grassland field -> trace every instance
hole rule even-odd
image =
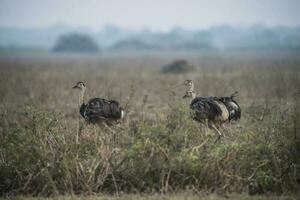
[[[126,54],[104,53],[97,55],[67,55],[45,54],[35,55],[0,55],[0,195],[4,197],[25,196],[96,195],[109,195],[103,197],[125,196],[124,199],[134,199],[140,194],[150,195],[139,199],[157,199],[154,194],[160,194],[159,199],[199,199],[202,193],[205,199],[221,199],[227,195],[234,199],[252,199],[252,196],[233,196],[242,194],[272,196],[279,199],[296,199],[299,194],[300,186],[300,54],[296,52],[226,52],[130,53]],[[226,124],[222,132],[224,136],[219,143],[214,143],[216,134],[191,119],[188,104],[182,98],[184,92],[183,82],[187,79],[194,79],[196,92],[200,96],[227,96],[238,90],[237,100],[242,108],[242,117],[240,121]],[[122,122],[109,127],[100,127],[86,124],[79,114],[78,105],[78,93],[71,88],[78,80],[87,83],[86,101],[93,96],[118,100],[125,107],[126,117]],[[196,67],[194,72],[181,74],[160,74],[161,67],[177,59],[184,59]],[[183,191],[188,191],[189,195],[175,195]]]

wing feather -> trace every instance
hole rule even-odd
[[[193,116],[195,120],[202,122],[206,119],[211,120],[215,120],[215,118],[222,115],[222,109],[216,101],[212,98],[196,97],[197,98],[193,99],[190,105],[190,107],[194,112]]]
[[[112,100],[108,100],[100,98],[92,98],[94,99],[90,99],[86,105],[84,113],[84,116],[87,120],[88,121],[92,123],[96,123],[100,120],[115,120],[120,119],[122,109],[120,105],[117,101]]]
[[[215,97],[215,99],[223,103],[226,107],[229,113],[229,120],[239,120],[241,117],[241,108],[237,102],[232,98],[236,97],[232,95],[229,97]]]

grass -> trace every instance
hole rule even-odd
[[[133,194],[129,195],[127,194],[119,196],[104,195],[82,196],[59,196],[47,198],[41,197],[30,197],[20,196],[16,198],[18,199],[33,200],[39,199],[44,200],[42,199],[73,200],[78,200],[82,199],[93,200],[112,200],[116,199],[121,200],[222,200],[226,199],[239,200],[266,200],[264,199],[273,200],[290,200],[297,199],[297,196],[290,195],[280,196],[274,196],[270,195],[266,196],[267,195],[261,196],[250,196],[246,194],[235,194],[227,195],[223,196],[215,194],[197,194],[181,193],[177,193],[175,194],[156,194],[148,195],[150,194],[142,195]]]
[[[197,193],[205,192],[204,198],[220,199],[224,198],[212,195],[216,192],[226,195],[239,194],[263,195],[297,194],[299,190],[300,176],[300,137],[299,133],[300,121],[300,87],[299,58],[287,55],[273,56],[224,54],[223,56],[212,54],[189,55],[183,54],[185,58],[197,68],[196,72],[190,74],[164,75],[159,73],[161,66],[178,56],[134,56],[104,55],[100,58],[50,57],[1,57],[0,62],[0,111],[0,195],[5,196],[23,195],[30,196],[85,195],[106,194],[121,195],[129,199],[138,197],[125,194],[171,194],[156,197],[163,199],[184,199],[186,195],[179,191],[193,191],[188,199],[198,198]],[[215,133],[191,120],[187,103],[182,100],[184,89],[181,85],[186,78],[195,80],[196,92],[203,96],[215,95],[220,96],[228,95],[235,91],[239,91],[238,101],[242,108],[242,119],[238,123],[226,125],[222,131],[225,136],[220,142],[215,144]],[[99,96],[120,101],[126,110],[126,117],[124,121],[109,128],[86,125],[78,112],[77,94],[70,88],[79,80],[87,82],[89,97]],[[255,197],[237,195],[237,199],[251,199]],[[157,196],[139,196],[140,199],[151,199]]]

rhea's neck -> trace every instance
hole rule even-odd
[[[196,98],[196,93],[193,91],[191,91],[190,94],[191,94],[190,97],[190,104],[193,100],[194,99]]]
[[[191,93],[191,98],[192,100],[196,98],[196,94],[193,90]]]
[[[82,89],[79,93],[79,106],[84,103],[84,99],[85,101],[84,97],[85,93],[85,89]]]
[[[194,92],[194,83],[191,83],[191,84],[188,89],[189,92]]]
[[[186,93],[185,97],[188,101],[189,103],[193,102],[191,101],[196,98],[196,93],[193,91],[186,91]]]

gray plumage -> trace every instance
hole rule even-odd
[[[203,122],[206,120],[213,121],[217,121],[217,117],[222,115],[222,110],[216,101],[212,98],[197,97],[193,99],[190,104],[190,107],[193,111],[193,119],[197,120],[195,121]]]
[[[193,114],[193,119],[197,121],[202,122],[208,121],[210,125],[211,124],[221,124],[227,121],[229,117],[229,113],[226,107],[222,102],[217,99],[213,97],[196,97],[196,93],[193,91],[194,87],[193,81],[191,80],[186,80],[183,84],[187,86],[187,89],[186,94],[182,97],[185,98],[191,98],[190,105],[191,110],[192,108]]]
[[[124,116],[124,110],[117,101],[113,100],[109,100],[101,98],[93,98],[89,100],[85,105],[84,100],[84,94],[86,87],[84,83],[83,82],[79,82],[72,88],[80,90],[79,99],[80,108],[79,110],[81,115],[88,123],[97,124],[104,122],[116,121],[122,119]]]
[[[228,97],[196,97],[196,93],[194,91],[194,85],[192,80],[185,80],[184,84],[187,88],[186,92],[183,98],[191,98],[190,104],[190,108],[192,111],[192,118],[197,121],[201,123],[206,123],[209,127],[214,129],[218,134],[217,141],[222,135],[219,129],[223,123],[233,120],[239,120],[241,116],[241,109],[237,102],[234,99],[235,95],[237,92]]]

